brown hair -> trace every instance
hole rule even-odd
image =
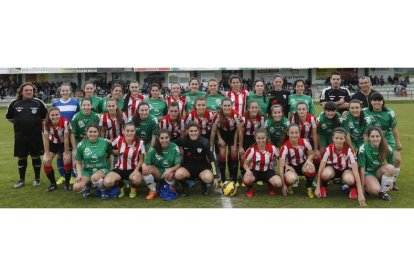
[[[147,102],[143,102],[143,101],[139,103],[137,108],[136,112],[132,118],[132,123],[133,121],[134,125],[139,125],[142,120],[140,117],[139,112],[138,112],[140,108],[140,107],[146,105],[149,109],[149,104]]]
[[[179,104],[177,102],[173,101],[168,105],[168,110],[172,107],[177,107],[178,109],[178,114],[177,119],[176,119],[178,123],[180,123],[182,118],[181,117],[181,113],[179,108]]]
[[[159,139],[161,135],[167,133],[171,141],[171,132],[169,130],[165,129],[161,129],[158,134],[156,139],[155,142],[154,148],[155,148],[157,154],[163,156],[163,152],[161,144]]]
[[[46,131],[49,132],[49,129],[52,123],[50,119],[50,113],[53,111],[58,111],[60,115],[60,109],[57,107],[53,107],[49,109],[47,113],[46,117],[44,121]]]
[[[226,124],[226,120],[227,122],[222,106],[218,112],[219,112],[219,122],[218,124],[219,128],[224,128]],[[226,98],[223,99],[221,104],[223,107],[223,103],[226,101],[230,102],[230,106],[231,104],[231,99],[230,99],[226,97]]]
[[[123,116],[123,112],[120,110],[116,100],[114,99],[107,99],[106,105],[107,104],[108,106],[108,102],[114,102],[117,107],[116,110],[116,118],[118,125],[122,128],[123,125],[125,124]],[[109,111],[108,112],[109,114]]]
[[[379,134],[381,138],[380,144],[379,147],[379,153],[378,155],[379,161],[383,162],[386,158],[389,153],[389,147],[384,135],[383,131],[378,127],[376,126],[371,126],[367,131],[368,138],[373,131],[377,131]]]
[[[37,96],[37,89],[35,85],[33,83],[29,82],[24,82],[18,89],[16,95],[16,100],[22,100],[23,96],[22,97],[23,88],[26,86],[31,86],[33,89],[33,98]]]

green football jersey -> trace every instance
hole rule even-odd
[[[138,135],[144,142],[146,151],[149,151],[148,150],[151,145],[152,135],[158,135],[159,128],[158,121],[156,117],[150,114],[149,114],[147,119],[140,122],[139,125],[135,125],[136,131],[136,135]],[[129,121],[133,123],[133,117],[131,117]]]
[[[110,164],[107,160],[112,152],[112,146],[105,138],[98,137],[97,141],[95,142],[88,141],[88,140],[80,142],[78,146],[76,151],[76,155],[75,159],[78,161],[82,161],[82,172],[89,172],[87,175],[91,174],[99,170],[105,169],[110,170]]]
[[[364,114],[364,123],[361,124],[360,121],[359,117],[353,117],[351,113],[352,112],[348,112],[346,116],[341,118],[341,122],[342,126],[346,131],[346,132],[350,134],[352,143],[352,146],[357,149],[364,143],[364,140],[363,135],[367,133],[367,129],[373,124],[373,118],[365,113]]]
[[[180,159],[180,152],[179,147],[175,144],[171,142],[170,143],[168,147],[169,148],[163,149],[163,155],[158,155],[155,148],[154,147],[150,147],[149,151],[146,156],[145,159],[145,164],[148,165],[154,165],[160,170],[161,174],[167,169],[179,164],[180,164],[181,160]]]
[[[247,102],[246,109],[248,106],[250,101],[257,101],[258,103],[259,109],[262,115],[266,118],[267,116],[267,110],[269,99],[270,98],[266,97],[263,100],[263,96],[257,96],[256,94],[252,94],[247,97]]]
[[[91,99],[92,110],[97,113],[102,113],[102,98],[95,96],[94,95]],[[80,108],[84,99],[81,99],[79,102]]]
[[[387,106],[386,111],[375,112],[377,111],[371,111],[367,108],[363,109],[365,113],[366,114],[372,116],[374,120],[372,124],[379,127],[383,130],[386,140],[393,150],[397,150],[395,141],[394,136],[392,132],[392,129],[397,126],[396,117],[395,112]]]
[[[167,106],[166,101],[164,101],[160,99],[145,99],[145,103],[146,101],[149,105],[149,113],[155,117],[156,117],[158,121],[164,116],[167,114]]]
[[[313,102],[311,97],[307,95],[303,95],[291,94],[293,95],[289,95],[288,99],[289,109],[290,114],[292,114],[296,113],[296,105],[301,102],[305,102],[307,104],[308,108],[308,112],[311,114],[315,114],[315,112]]]
[[[265,122],[265,127],[268,133],[270,138],[273,145],[280,146],[281,142],[282,135],[284,135],[289,125],[289,121],[286,117],[282,117],[282,120],[279,122],[275,122],[273,118],[268,118]]]
[[[366,142],[359,148],[358,157],[358,167],[364,167],[365,169],[366,174],[373,175],[375,176],[376,174],[377,169],[384,164],[385,164],[385,159],[382,163],[379,159],[379,149],[377,148],[373,148],[370,143],[371,142]],[[387,157],[386,155],[386,159],[387,163],[392,164],[394,163],[393,153],[391,147],[389,147],[389,151]]]
[[[72,132],[74,134],[77,144],[86,134],[86,128],[89,124],[94,123],[99,124],[99,122],[100,118],[98,114],[93,111],[88,115],[84,115],[82,110],[81,112],[76,113],[73,118],[71,122]]]
[[[317,117],[318,130],[317,128],[318,135],[331,136],[332,136],[333,130],[335,127],[339,127],[341,126],[340,117],[341,119],[341,114],[337,112],[336,113],[338,120],[338,125],[336,125],[334,124],[334,120],[327,118],[325,112],[321,112]]]
[[[195,101],[197,98],[205,96],[205,94],[206,93],[199,91],[195,93],[190,92],[184,93],[183,96],[185,97],[186,103],[186,114],[188,114],[192,109],[193,111]]]
[[[207,103],[206,101],[207,107],[207,109],[211,111],[214,114],[218,112],[220,110],[222,101],[225,97],[225,96],[221,94],[217,94],[213,95],[209,94],[207,97]]]
[[[108,112],[107,106],[107,102],[108,98],[106,98],[106,97],[102,99],[101,106],[102,106],[101,111],[102,114]],[[124,107],[124,101],[122,99],[118,99],[116,100],[118,107],[118,109],[122,111]]]

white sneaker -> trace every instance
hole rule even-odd
[[[34,180],[33,185],[35,187],[37,187],[41,185],[41,184],[40,180]]]

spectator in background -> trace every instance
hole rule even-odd
[[[385,83],[383,75],[381,75],[380,78],[380,84],[382,87]]]

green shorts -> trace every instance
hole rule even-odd
[[[93,174],[100,170],[101,171],[103,171],[105,175],[109,173],[110,170],[107,168],[98,169],[92,168],[94,169],[83,169],[82,171],[82,175],[86,177],[91,178]]]

